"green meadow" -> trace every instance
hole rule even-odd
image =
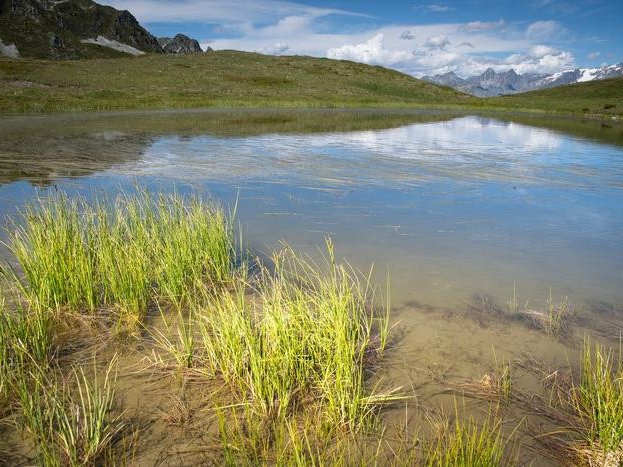
[[[581,84],[505,97],[481,99],[416,79],[407,75],[381,67],[328,59],[296,56],[277,57],[237,51],[219,51],[190,56],[147,55],[139,57],[69,61],[18,60],[0,59],[0,114],[13,114],[125,110],[148,109],[152,110],[221,107],[354,108],[359,107],[392,108],[422,108],[542,112],[593,117],[620,116],[623,112],[623,78]]]

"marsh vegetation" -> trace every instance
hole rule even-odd
[[[580,375],[558,379],[540,395],[514,387],[517,362],[503,361],[480,381],[445,386],[454,395],[454,410],[448,413],[420,404],[416,388],[394,384],[383,376],[387,358],[398,348],[390,305],[368,275],[339,260],[331,239],[313,256],[295,251],[286,245],[261,260],[243,249],[235,228],[235,207],[229,211],[195,196],[159,195],[140,189],[136,193],[87,199],[58,192],[36,200],[7,224],[10,255],[3,269],[4,298],[0,315],[0,408],[2,439],[0,455],[4,461],[18,464],[65,465],[111,465],[155,462],[151,449],[153,424],[160,426],[180,445],[184,436],[194,438],[175,458],[160,458],[160,462],[289,465],[359,464],[482,465],[515,465],[523,461],[520,437],[531,431],[511,416],[513,407],[529,407],[559,427],[550,434],[534,434],[536,440],[547,438],[552,459],[562,452],[579,462],[621,462],[623,433],[621,356],[605,346],[584,342]],[[137,390],[153,409],[149,420],[129,402]],[[479,395],[484,413],[466,412],[464,395]],[[390,423],[384,413],[405,411],[404,424]],[[408,419],[409,410],[422,414],[416,430]],[[562,305],[550,305],[556,317]],[[156,393],[142,389],[156,386]]]

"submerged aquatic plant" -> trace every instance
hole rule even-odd
[[[511,316],[519,315],[527,309],[528,305],[528,301],[526,299],[525,303],[521,304],[517,295],[516,284],[514,281],[513,286],[513,292],[508,302],[508,310]]]
[[[554,303],[550,289],[550,294],[546,304],[546,308],[544,311],[530,310],[525,307],[518,313],[521,317],[526,319],[532,326],[545,332],[547,335],[557,337],[566,335],[570,330],[571,325],[576,315],[576,311],[572,304],[568,301],[567,297],[563,298],[559,303]]]

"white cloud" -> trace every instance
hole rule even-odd
[[[445,5],[435,4],[430,4],[423,7],[427,10],[433,12],[446,12],[451,10],[453,9]]]
[[[543,45],[537,45],[529,49],[528,55],[533,58],[542,58],[549,55],[557,55],[562,52],[552,47],[547,46]]]
[[[534,0],[531,5],[535,9],[540,11],[544,10],[550,13],[559,14],[572,14],[576,12],[581,8],[577,1],[570,1],[548,0]]]
[[[129,10],[142,22],[148,23],[169,22],[200,22],[216,24],[221,23],[239,23],[271,21],[275,18],[291,16],[306,16],[319,17],[331,14],[343,14],[359,16],[367,16],[361,14],[342,10],[313,7],[294,2],[277,0],[265,0],[261,1],[249,0],[212,0],[208,1],[202,0],[99,0],[99,3],[109,5],[122,10]]]
[[[573,68],[575,64],[574,56],[569,52],[542,45],[536,45],[523,54],[514,54],[506,58],[505,63],[511,66],[519,73],[553,73],[565,69]]]
[[[303,30],[307,29],[311,23],[316,18],[312,15],[292,15],[281,19],[274,25],[267,26],[261,29],[262,34],[266,36],[280,35],[294,35]]]
[[[378,64],[394,64],[409,59],[411,55],[408,51],[392,50],[385,47],[383,34],[377,34],[364,43],[350,45],[346,45],[336,48],[332,48],[327,51],[327,58],[351,60],[369,64],[371,63]]]
[[[595,52],[592,52],[587,55],[588,59],[592,60],[596,60],[601,54],[601,53],[597,51],[593,51]]]
[[[292,54],[346,59],[392,67],[417,76],[453,71],[462,76],[478,74],[490,67],[497,71],[506,71],[512,67],[519,73],[527,71],[560,71],[573,65],[574,55],[560,49],[560,40],[569,36],[561,24],[555,21],[536,21],[526,26],[501,19],[497,21],[473,21],[465,23],[442,23],[430,24],[404,23],[378,27],[360,24],[349,30],[337,30],[331,15],[365,16],[353,11],[314,7],[290,1],[270,0],[259,2],[255,0],[99,0],[104,3],[132,11],[140,21],[148,24],[177,22],[206,23],[212,25],[212,32],[200,42],[204,48],[245,50],[277,55]],[[423,3],[415,8],[425,12],[444,12],[452,9],[442,3]]]
[[[505,20],[501,19],[501,20],[494,22],[489,22],[475,21],[469,22],[461,26],[461,32],[472,33],[498,30],[504,28],[506,24]]]
[[[274,44],[266,47],[261,50],[262,53],[270,55],[281,55],[288,51],[290,48],[286,43],[280,42],[278,42]]]
[[[275,44],[287,44],[290,48],[284,53],[308,55],[351,60],[387,66],[419,77],[452,71],[463,77],[479,74],[490,67],[497,71],[507,71],[513,67],[518,73],[529,72],[556,72],[573,66],[573,55],[525,38],[525,30],[515,29],[514,34],[491,29],[481,32],[464,32],[464,24],[454,23],[428,25],[408,24],[382,27],[365,32],[346,34],[321,34],[315,31],[313,23],[308,23],[296,34],[287,34],[269,26],[271,33],[267,33],[268,28],[255,28],[239,38],[213,40],[210,45],[215,49],[236,49],[264,52],[273,49],[277,52]],[[401,39],[406,30],[413,36],[413,40]],[[512,26],[507,24],[503,27],[507,29]],[[416,37],[427,38],[418,41]],[[537,70],[540,65],[545,70]]]
[[[443,34],[438,35],[429,37],[423,46],[431,50],[436,49],[440,50],[444,50],[451,42],[448,40],[447,36]]]
[[[539,41],[557,39],[561,38],[565,31],[563,27],[556,21],[548,20],[550,21],[537,21],[529,25],[526,31],[526,37],[531,40],[537,40]]]

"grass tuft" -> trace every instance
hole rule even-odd
[[[22,380],[18,390],[22,411],[21,424],[30,436],[37,450],[39,461],[44,465],[58,466],[63,465],[77,466],[92,465],[104,455],[123,426],[117,417],[111,415],[115,396],[114,386],[116,379],[116,356],[105,370],[103,382],[90,381],[83,369],[72,369],[73,379],[70,385],[52,378],[39,369],[34,369],[29,380]]]
[[[40,199],[25,208],[22,217],[24,222],[10,234],[9,247],[19,263],[26,282],[23,288],[24,295],[33,303],[44,308],[58,308],[62,306],[85,309],[93,312],[97,301],[97,290],[95,280],[95,257],[90,230],[93,223],[93,217],[84,204],[83,200],[70,198],[62,192],[45,199]]]
[[[613,352],[597,344],[593,347],[590,342],[585,341],[583,350],[582,365],[582,376],[580,384],[575,390],[574,406],[583,423],[585,438],[595,458],[616,458],[619,463],[623,463],[623,369],[620,356],[617,360]]]
[[[140,322],[151,300],[162,300],[178,305],[192,294],[193,287],[206,283],[217,285],[231,280],[234,270],[234,249],[231,223],[223,211],[194,197],[185,198],[176,194],[158,196],[142,191],[133,196],[120,195],[112,202],[105,199],[90,203],[81,198],[69,199],[65,193],[56,193],[29,206],[23,214],[20,224],[10,236],[8,246],[18,260],[21,270],[15,273],[24,295],[30,303],[43,309],[65,308],[76,311],[90,313],[103,306],[118,309],[122,317],[132,322]]]
[[[51,315],[37,310],[29,310],[19,307],[13,310],[6,309],[4,300],[0,300],[0,415],[7,410],[11,402],[16,396],[16,388],[22,381],[27,379],[33,368],[47,368],[54,353],[54,347],[52,331],[53,319]]]
[[[565,297],[557,303],[552,299],[551,289],[546,304],[546,308],[542,311],[527,309],[527,301],[521,310],[516,305],[515,293],[509,304],[510,310],[515,309],[517,314],[520,318],[525,319],[531,326],[544,332],[549,336],[556,337],[567,336],[571,330],[571,326],[577,314],[573,305],[569,302],[567,297]]]
[[[493,419],[491,415],[479,426],[471,417],[465,422],[460,420],[457,415],[453,425],[445,427],[436,437],[436,441],[426,448],[424,454],[424,465],[431,466],[462,467],[466,466],[475,467],[486,467],[508,465],[517,465],[516,455],[506,456],[508,441],[503,437],[501,429],[501,422]]]
[[[317,413],[321,424],[332,429],[341,427],[355,431],[369,423],[376,408],[400,397],[393,392],[378,394],[366,388],[366,370],[383,350],[389,330],[387,313],[372,314],[374,295],[367,279],[348,267],[336,263],[332,243],[327,241],[328,256],[319,264],[286,247],[274,256],[272,268],[261,266],[255,276],[235,282],[230,290],[213,294],[209,288],[196,295],[186,320],[179,317],[177,338],[166,338],[163,333],[156,333],[156,340],[181,367],[191,367],[207,376],[220,378],[236,397],[238,406],[262,420],[285,420],[298,413]]]

